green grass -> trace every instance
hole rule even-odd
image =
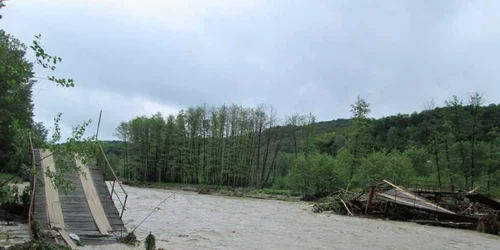
[[[11,178],[15,176],[15,174],[9,173],[0,173],[0,179],[7,179]]]
[[[263,189],[260,190],[265,194],[274,195],[292,195],[291,191],[289,190],[284,190],[268,188],[265,188]]]
[[[6,173],[0,173],[0,184],[16,176],[16,174]],[[17,179],[15,178],[10,181],[14,181]]]

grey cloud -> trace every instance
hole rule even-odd
[[[159,21],[129,17],[126,12],[113,11],[108,14],[88,7],[51,4],[41,8],[19,7],[12,3],[5,9],[3,22],[6,30],[28,42],[32,34],[43,33],[48,50],[64,57],[64,62],[58,70],[64,75],[74,77],[78,84],[74,91],[85,97],[73,105],[66,105],[60,100],[48,100],[36,104],[38,109],[71,114],[71,122],[85,119],[100,109],[93,100],[95,93],[100,93],[99,104],[113,110],[103,128],[103,135],[110,137],[118,121],[139,115],[142,110],[128,106],[133,98],[149,99],[169,107],[184,108],[205,102],[209,104],[235,103],[252,106],[262,102],[274,105],[280,114],[313,112],[321,121],[349,116],[349,105],[359,93],[372,104],[373,116],[377,117],[421,110],[425,102],[433,98],[440,104],[454,94],[465,96],[470,92],[478,90],[486,92],[488,102],[498,102],[500,76],[495,67],[499,52],[500,33],[495,29],[498,19],[496,15],[500,6],[499,2],[443,1],[258,1],[252,7],[230,16],[213,9],[190,29],[173,28]],[[44,118],[47,114],[40,111],[37,115]]]

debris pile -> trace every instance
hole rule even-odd
[[[449,192],[425,189],[414,189],[401,187],[386,180],[358,193],[348,192],[342,192],[326,198],[314,205],[313,212],[333,211],[344,215],[414,222],[421,224],[456,228],[467,229],[498,235],[500,231],[500,202],[490,198],[473,190],[469,192],[458,191]]]
[[[72,248],[64,245],[58,244],[54,242],[42,240],[35,240],[31,241],[16,245],[15,245],[5,249],[11,250],[72,250]],[[6,248],[4,248],[0,247],[0,250],[2,250]]]
[[[126,236],[119,239],[119,242],[128,245],[137,246],[140,242],[138,241],[136,236],[134,232],[133,231],[129,233]]]

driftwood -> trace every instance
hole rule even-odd
[[[427,225],[437,226],[453,228],[468,229],[474,229],[476,225],[476,223],[468,222],[455,222],[445,221],[427,220],[411,220],[408,222],[412,222],[420,224]]]
[[[479,186],[478,186],[472,190],[466,193],[470,194],[475,193],[479,188]]]
[[[480,232],[498,235],[500,233],[500,229],[499,214],[498,216],[499,211],[494,211],[496,212],[491,212],[487,214],[487,215],[480,218],[477,226],[476,230]]]
[[[345,208],[346,208],[348,213],[350,216],[354,216],[352,212],[351,212],[346,204],[343,199],[340,199],[340,200],[343,204]]]
[[[133,246],[138,245],[139,241],[138,241],[136,236],[134,232],[130,232],[130,233],[126,235],[126,236],[119,239],[119,242],[124,244],[131,245]]]

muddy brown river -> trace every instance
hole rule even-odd
[[[365,219],[334,215],[313,213],[307,203],[299,202],[289,202],[205,195],[189,192],[140,188],[125,186],[129,196],[128,205],[123,217],[127,228],[131,230],[143,220],[152,209],[168,196],[173,195],[155,211],[135,232],[141,242],[150,231],[156,236],[156,247],[168,249],[285,249],[289,250],[310,249],[479,249],[500,249],[500,236],[483,234],[472,231],[424,226],[410,223]],[[128,249],[122,245],[100,247],[84,247],[84,249]]]

